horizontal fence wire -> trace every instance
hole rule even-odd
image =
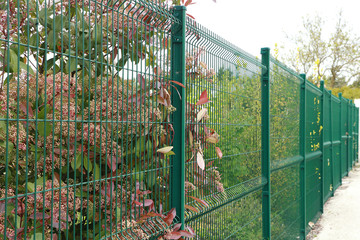
[[[5,0],[0,3],[0,238],[5,239],[173,239],[178,237],[200,239],[304,239],[310,230],[309,223],[317,221],[323,210],[324,202],[333,195],[358,159],[359,110],[350,99],[334,95],[322,85],[315,85],[270,55],[263,61],[247,53],[185,15],[185,7],[174,6],[170,1],[126,0],[108,1],[86,0]],[[261,131],[269,119],[269,135]],[[261,145],[264,138],[269,139],[269,148]],[[269,101],[261,93],[269,88]],[[262,171],[269,164],[269,177]],[[269,103],[269,113],[261,108]]]
[[[300,85],[303,79],[280,63],[275,59],[271,58],[270,61],[270,166],[272,171],[271,176],[271,235],[272,239],[297,239],[300,235],[300,187],[299,164],[303,157],[299,156],[300,152],[299,146],[300,142],[300,122],[299,124],[300,116]]]
[[[186,151],[186,184],[196,182],[195,187],[186,189],[186,221],[199,235],[200,239],[208,239],[208,235],[215,239],[227,239],[224,234],[228,234],[229,225],[224,223],[217,224],[215,232],[210,232],[203,227],[208,220],[215,221],[222,219],[226,222],[233,219],[222,210],[232,208],[234,212],[242,211],[237,202],[243,203],[248,201],[255,202],[253,206],[261,206],[261,194],[252,194],[250,198],[247,195],[260,190],[267,180],[261,178],[261,104],[260,77],[262,66],[260,61],[216,35],[190,18],[188,18],[186,28],[186,70],[187,78],[186,93],[187,119],[185,131],[189,141]],[[243,227],[243,231],[235,236],[226,236],[232,240],[240,234],[246,236],[244,231],[255,232],[257,236],[261,236],[261,229],[255,227],[260,225],[252,223],[253,219],[243,219],[232,226],[239,229]],[[259,209],[250,208],[249,211],[259,213]],[[193,199],[202,199],[205,203],[201,203]],[[261,216],[256,221],[261,223]]]
[[[138,239],[154,237],[170,228],[171,221],[167,220],[170,209],[170,171],[172,167],[170,156],[156,151],[171,144],[172,138],[170,114],[172,110],[169,96],[170,70],[169,66],[171,27],[181,24],[172,14],[169,8],[159,2],[155,4],[148,1],[50,1],[2,1],[2,32],[0,36],[1,60],[0,160],[1,217],[0,222],[2,239],[101,239],[105,238]]]

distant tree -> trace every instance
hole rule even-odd
[[[303,28],[298,34],[293,37],[288,37],[295,45],[297,49],[290,49],[287,54],[281,56],[281,59],[301,73],[306,73],[310,81],[318,85],[321,79],[326,79],[326,85],[330,88],[336,88],[345,86],[360,76],[360,38],[354,34],[343,17],[341,10],[338,15],[337,20],[332,32],[329,37],[325,37],[323,29],[325,22],[319,15],[312,17],[307,16],[303,18]]]

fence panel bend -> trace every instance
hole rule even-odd
[[[272,57],[269,48],[261,49],[262,59],[252,56],[188,17],[184,6],[174,6],[167,1],[129,0],[109,1],[80,0],[76,1],[7,0],[0,2],[0,238],[5,239],[142,239],[174,238],[219,239],[305,239],[310,222],[315,222],[323,211],[323,203],[332,196],[358,159],[358,145],[359,111],[349,99],[333,96],[322,81],[320,88]]]

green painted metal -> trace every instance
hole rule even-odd
[[[299,130],[300,144],[300,155],[303,156],[303,160],[300,166],[300,180],[301,192],[300,190],[301,204],[300,212],[301,220],[301,232],[300,239],[306,239],[306,230],[307,226],[306,217],[306,211],[307,207],[306,202],[306,174],[306,147],[305,143],[306,139],[306,74],[299,74],[303,81],[300,86],[300,126]]]
[[[333,193],[358,159],[359,110],[351,101],[341,96],[337,98],[321,84],[320,88],[272,57],[269,48],[261,49],[262,60],[257,59],[186,16],[186,7],[174,6],[163,0],[95,1],[59,1],[7,0],[0,3],[0,87],[0,227],[1,239],[155,239],[169,233],[175,224],[181,223],[182,230],[195,231],[197,239],[305,239],[309,229],[308,222],[316,222],[323,209],[323,204]]]
[[[322,93],[320,101],[320,109],[321,107],[320,114],[320,127],[322,127],[322,131],[319,130],[320,138],[320,150],[322,153],[320,164],[320,168],[321,168],[320,172],[321,186],[320,195],[321,193],[321,204],[320,209],[323,214],[323,209],[325,201],[325,192],[324,194],[325,183],[324,178],[325,180],[325,162],[324,157],[325,159],[324,146],[324,131],[325,133],[324,124],[324,113],[325,91],[324,82],[322,79],[320,82],[320,89]]]
[[[270,48],[261,48],[262,64],[267,68],[263,69],[261,80],[262,78],[262,105],[261,109],[262,129],[261,133],[262,145],[262,153],[261,157],[262,161],[262,176],[267,180],[267,184],[263,188],[262,192],[263,196],[262,200],[263,228],[263,239],[271,239],[271,197],[270,193],[271,189],[270,170]]]
[[[186,202],[185,222],[194,229],[199,239],[226,239],[247,238],[260,239],[262,235],[262,190],[267,181],[261,173],[261,74],[264,67],[259,60],[233,45],[207,29],[190,18],[187,18],[186,29],[186,96],[186,138],[188,143],[186,147],[186,182],[197,183],[196,188],[187,187]],[[202,104],[198,102],[205,93],[210,102]],[[207,114],[202,121],[197,120],[205,110]],[[221,150],[222,154],[221,160],[216,154],[217,148]],[[200,169],[198,163],[204,161],[205,169]],[[199,203],[194,197],[205,201],[206,205]],[[215,142],[217,134],[220,136],[219,141]],[[231,210],[231,214],[227,213]]]
[[[320,216],[322,203],[321,193],[322,183],[321,167],[322,151],[320,150],[321,134],[323,130],[321,127],[321,103],[322,91],[317,87],[308,81],[306,81],[306,132],[305,130],[306,138],[305,142],[306,148],[306,196],[306,222],[316,222],[317,218]],[[310,229],[307,225],[307,233]]]
[[[175,135],[173,143],[175,156],[174,157],[174,162],[172,170],[172,193],[171,195],[172,207],[176,209],[176,213],[180,223],[181,223],[183,229],[185,222],[185,156],[185,124],[186,120],[185,115],[186,114],[185,103],[186,102],[181,100],[186,97],[185,92],[185,88],[179,87],[179,96],[174,88],[172,94],[173,106],[177,109],[173,114],[174,129]],[[186,60],[185,56],[186,18],[186,7],[182,6],[174,6],[174,17],[182,23],[178,25],[176,24],[172,27],[171,50],[171,79],[180,83],[186,86]]]

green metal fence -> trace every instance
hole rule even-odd
[[[319,88],[271,56],[269,48],[261,49],[262,59],[255,58],[199,24],[186,15],[186,7],[170,6],[166,1],[128,0],[107,1],[81,0],[58,1],[26,0],[5,0],[0,3],[0,236],[4,239],[153,239],[161,237],[168,239],[190,238],[205,239],[304,239],[310,229],[307,223],[315,222],[323,211],[323,204],[341,184],[341,179],[348,174],[358,157],[359,110],[350,100],[332,95],[322,84]]]

